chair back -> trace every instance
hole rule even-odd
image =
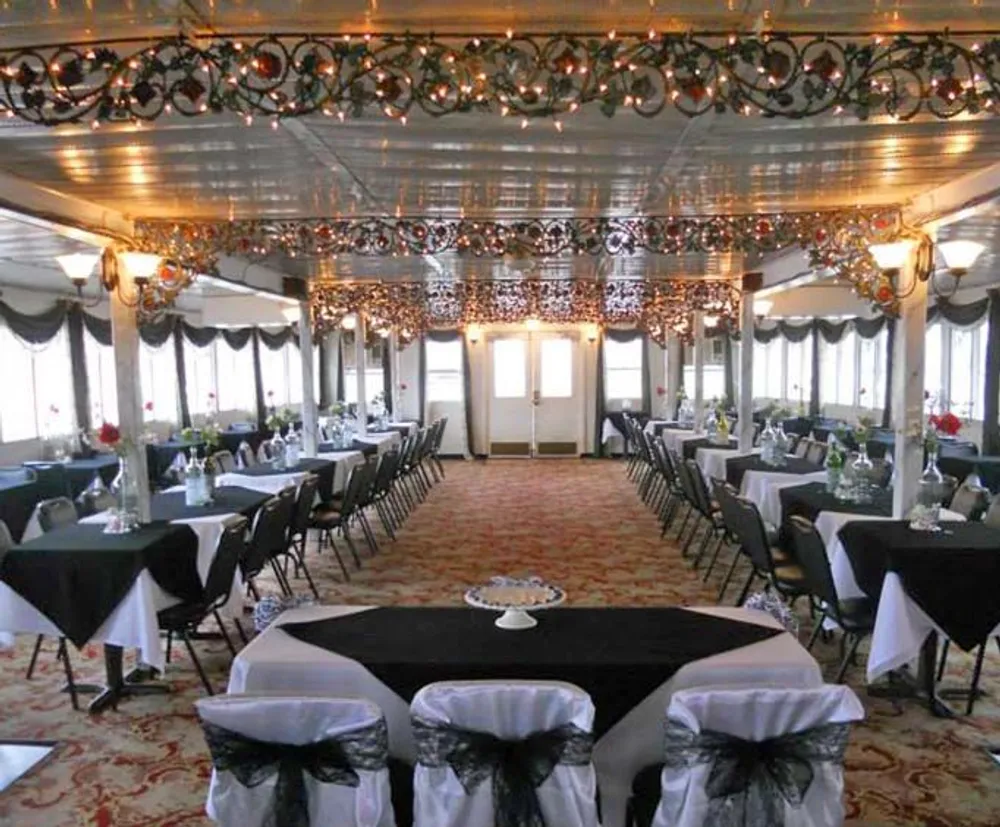
[[[962,482],[956,489],[949,506],[949,510],[959,513],[968,520],[976,520],[987,509],[989,502],[989,495],[987,490],[979,486],[972,485],[968,482]]]
[[[841,685],[827,685],[810,689],[783,689],[757,688],[733,690],[680,690],[672,695],[667,712],[667,737],[666,762],[661,778],[662,796],[652,822],[654,827],[699,827],[720,823],[725,813],[727,823],[756,823],[741,809],[758,796],[727,795],[724,784],[715,797],[709,797],[709,780],[717,782],[715,758],[729,753],[742,742],[771,742],[772,748],[758,752],[768,760],[794,765],[800,755],[808,760],[814,775],[799,806],[794,807],[781,798],[765,823],[783,823],[800,827],[825,827],[844,822],[843,756],[851,723],[864,717],[864,708],[851,688]],[[760,777],[774,777],[767,771],[751,775],[750,784],[760,784]],[[780,746],[786,736],[791,738],[784,750]]]
[[[434,440],[433,448],[433,452],[436,456],[440,451],[441,445],[448,420],[448,416],[444,416],[437,420],[437,429]]]
[[[370,461],[353,466],[344,487],[343,497],[341,501],[340,511],[342,519],[346,521],[356,510],[367,482]]]
[[[236,470],[236,462],[232,453],[228,450],[219,450],[212,454],[210,458],[220,473],[231,473]]]
[[[88,516],[115,508],[117,504],[117,499],[109,490],[103,488],[89,488],[83,491],[76,499],[77,509],[80,516]]]
[[[830,615],[835,620],[839,620],[839,599],[824,542],[817,531],[814,524],[800,515],[792,515],[786,521],[786,527],[789,533],[795,557],[804,572],[807,587],[810,593],[826,604]]]
[[[289,531],[290,537],[306,537],[308,531],[310,518],[316,499],[320,480],[316,474],[307,474],[300,484],[293,511]]]
[[[398,449],[393,449],[384,454],[379,459],[376,473],[374,479],[372,490],[372,495],[376,497],[380,497],[388,493],[395,477],[400,457]]]
[[[58,497],[39,502],[36,508],[38,523],[43,533],[78,522],[78,514],[74,504],[68,497]]]
[[[0,560],[2,560],[4,554],[16,546],[6,522],[0,520]]]
[[[695,506],[700,513],[707,518],[711,519],[713,512],[711,504],[711,496],[701,468],[694,459],[689,459],[684,461],[687,471],[690,486],[695,497]]]
[[[812,442],[807,449],[805,456],[806,460],[818,464],[823,464],[826,458],[827,450],[827,444],[822,442]]]
[[[584,691],[573,685],[554,681],[461,681],[436,683],[424,687],[416,694],[411,705],[418,759],[414,774],[414,827],[493,827],[497,822],[490,778],[467,792],[451,767],[438,759],[433,728],[437,725],[445,725],[459,732],[486,733],[504,741],[520,741],[532,735],[565,727],[585,739],[592,733],[594,709],[591,699]],[[581,761],[564,756],[544,782],[534,789],[545,824],[581,827],[598,827],[595,772],[587,754]]]
[[[802,437],[798,441],[794,448],[793,452],[796,457],[805,458],[811,446],[816,443],[812,440],[806,437]]]
[[[365,700],[321,697],[226,695],[198,700],[195,705],[212,755],[213,769],[206,809],[213,821],[228,827],[260,827],[292,823],[290,814],[275,811],[279,760],[272,761],[272,773],[256,786],[245,786],[230,769],[232,760],[224,744],[236,737],[257,742],[257,751],[267,752],[269,745],[276,748],[275,755],[288,754],[287,745],[306,745],[333,740],[339,742],[358,783],[352,787],[346,777],[327,783],[306,770],[302,772],[310,824],[343,827],[391,827],[395,824],[390,793],[387,740],[384,717],[377,706]]]
[[[282,526],[282,534],[283,540],[278,547],[275,548],[276,551],[284,551],[287,545],[296,508],[297,488],[293,485],[288,485],[276,494],[281,506],[280,511],[280,518]]]
[[[987,525],[994,528],[1000,528],[1000,494],[993,497],[992,501],[983,518],[983,522]]]
[[[204,605],[209,609],[216,609],[226,604],[229,598],[233,585],[237,568],[245,556],[247,548],[246,534],[249,520],[241,514],[228,517],[222,524],[223,530],[219,537],[206,580],[203,595]]]
[[[755,568],[760,572],[773,573],[774,566],[766,531],[764,524],[756,504],[744,497],[739,496],[732,499],[733,508],[732,515],[734,532]]]
[[[237,457],[244,468],[250,468],[259,464],[257,455],[250,445],[247,441],[242,441],[237,450]]]
[[[243,560],[242,567],[245,577],[252,578],[259,574],[275,551],[284,549],[286,521],[284,517],[285,504],[276,496],[266,500],[257,513],[253,527],[250,542]]]

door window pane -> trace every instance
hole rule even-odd
[[[239,350],[233,349],[221,336],[215,340],[215,352],[218,376],[218,397],[219,409],[225,411],[240,411],[252,416],[256,408],[255,383],[252,347],[249,343]]]
[[[526,372],[526,341],[522,339],[496,339],[493,343],[493,364],[494,398],[525,398],[527,389]]]
[[[460,340],[445,342],[428,340],[425,344],[426,372],[426,388],[427,400],[431,402],[442,401],[461,401],[464,397],[462,362],[462,344]]]
[[[144,422],[153,420],[171,422],[177,422],[177,376],[174,350],[172,342],[156,348],[140,341],[140,379],[144,408]]]
[[[218,399],[211,399],[209,394],[215,394],[214,369],[213,365],[215,348],[215,343],[201,348],[184,339],[185,380],[189,410],[192,415],[202,415],[216,412]]]
[[[89,333],[85,333],[85,358],[87,369],[92,422],[95,427],[106,421],[114,423],[118,422],[117,389],[113,347],[100,345]]]
[[[925,358],[924,377],[925,391],[929,395],[927,408],[939,411],[948,407],[942,380],[942,325],[938,323],[927,328],[925,338]]]
[[[568,398],[572,396],[573,352],[573,344],[571,340],[562,338],[541,339],[540,362],[540,393],[542,398]]]
[[[15,441],[68,434],[73,431],[74,417],[68,338],[64,328],[50,341],[42,345],[27,345],[4,326],[0,326],[0,351],[3,355],[0,365],[0,380],[5,391],[0,397],[0,432],[4,441]]]
[[[974,405],[974,360],[973,337],[974,333],[972,329],[954,328],[951,331],[951,376],[950,399],[952,412],[963,419],[971,418]]]
[[[605,400],[630,400],[643,398],[642,381],[642,338],[637,338],[626,342],[619,342],[608,339],[604,341],[605,373]]]

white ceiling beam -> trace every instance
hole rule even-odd
[[[133,236],[133,222],[121,213],[98,204],[50,189],[0,171],[0,217],[39,227],[96,247],[103,247],[113,240],[127,240]]]
[[[801,249],[795,248],[769,257],[752,268],[762,273],[762,286],[754,295],[762,297],[817,281],[830,275],[827,269],[815,269],[810,265],[807,253]]]
[[[904,206],[903,217],[908,224],[920,226],[929,231],[970,217],[1000,196],[1000,162],[965,175],[913,198]]]

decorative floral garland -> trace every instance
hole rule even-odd
[[[395,282],[342,282],[319,280],[310,285],[310,302],[314,327],[321,333],[338,327],[345,316],[363,312],[370,330],[396,329],[400,343],[404,346],[426,330],[437,327],[462,327],[472,324],[512,324],[532,319],[554,324],[634,325],[647,332],[653,340],[664,346],[669,336],[676,335],[690,342],[693,332],[693,313],[700,311],[717,316],[720,324],[736,326],[741,299],[738,283],[720,280],[653,281],[640,279],[586,280],[526,279],[520,280]]]
[[[861,119],[883,114],[905,121],[923,112],[939,119],[995,111],[1000,100],[1000,41],[994,32],[979,37],[949,32],[876,35],[689,33],[650,32],[597,35],[577,33],[435,36],[431,34],[303,34],[173,36],[155,40],[36,46],[0,51],[0,110],[35,124],[50,125],[79,122],[152,121],[172,112],[188,117],[229,112],[251,123],[254,117],[281,119],[316,114],[347,118],[379,113],[404,123],[414,110],[433,116],[489,112],[524,120],[550,119],[560,131],[569,115],[589,106],[610,117],[625,109],[649,118],[671,109],[689,117],[723,112],[797,119],[844,112]]]

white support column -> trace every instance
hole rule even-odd
[[[665,384],[666,394],[666,404],[663,412],[657,412],[656,416],[665,413],[668,418],[676,418],[677,402],[677,395],[680,390],[683,377],[683,365],[679,364],[681,360],[681,342],[677,336],[673,335],[668,339],[666,351],[666,380]]]
[[[893,492],[893,519],[904,519],[916,503],[923,460],[922,439],[914,438],[923,426],[925,337],[926,332],[927,282],[918,282],[912,294],[901,300],[899,317],[897,321],[892,382],[892,408],[894,416],[896,481]],[[910,284],[914,278],[914,262],[911,254],[900,278],[900,284]]]
[[[147,523],[151,521],[150,485],[145,446],[142,442],[144,426],[141,384],[138,380],[140,373],[140,343],[136,308],[123,303],[121,295],[130,301],[137,291],[132,274],[127,271],[123,259],[117,258],[119,288],[110,293],[110,311],[113,349],[115,364],[119,427],[122,439],[127,446],[126,459],[135,479],[138,492],[138,509],[140,522]],[[115,266],[114,254],[106,250],[105,257],[112,260],[102,262],[102,266]]]
[[[400,384],[400,367],[398,339],[398,333],[392,329],[386,343],[389,348],[389,363],[392,371],[391,394],[392,418],[395,422],[401,420],[399,384]]]
[[[694,400],[694,433],[700,433],[704,431],[705,412],[704,407],[704,371],[705,341],[703,314],[697,311],[694,315],[694,367],[695,377]]]
[[[302,376],[302,403],[301,410],[303,426],[302,449],[305,456],[310,457],[316,456],[317,448],[318,416],[316,385],[316,378],[313,373],[313,341],[310,310],[308,300],[300,302],[299,341]]]
[[[739,366],[740,374],[738,413],[738,449],[742,454],[751,451],[753,438],[754,424],[752,420],[753,407],[753,336],[755,321],[752,292],[744,292],[742,298],[740,321],[740,353]]]
[[[364,314],[359,312],[355,328],[355,354],[357,397],[357,413],[359,433],[363,435],[367,432],[367,405],[365,369],[366,365],[365,342],[366,344],[367,321]]]

